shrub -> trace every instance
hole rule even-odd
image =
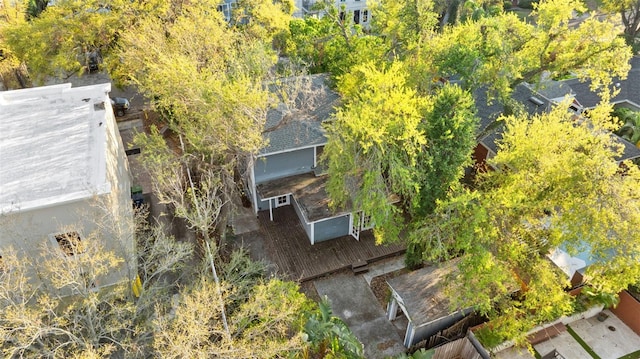
[[[405,265],[408,269],[413,270],[422,267],[423,263],[423,249],[420,243],[410,242],[407,247],[405,254]]]
[[[525,9],[533,9],[533,4],[536,3],[537,5],[538,1],[539,0],[520,0],[518,3],[518,7]]]

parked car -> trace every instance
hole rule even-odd
[[[128,99],[120,97],[111,97],[111,104],[114,112],[116,116],[121,117],[125,115],[130,106]]]

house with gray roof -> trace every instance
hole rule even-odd
[[[270,87],[271,91],[279,95],[281,102],[274,108],[268,111],[263,136],[267,145],[248,163],[247,193],[257,216],[269,216],[273,221],[274,209],[283,206],[293,206],[309,239],[312,244],[348,235],[359,239],[360,231],[372,228],[364,216],[358,216],[347,209],[333,210],[329,208],[329,198],[325,189],[327,175],[319,160],[327,140],[323,126],[331,117],[340,100],[339,95],[328,87],[326,75],[312,75],[281,80],[280,84],[275,84]]]
[[[546,80],[537,85],[522,83],[515,88],[512,95],[513,100],[521,104],[526,112],[532,115],[549,111],[551,107],[567,97],[573,98],[569,109],[579,114],[584,110],[595,107],[600,101],[599,94],[590,90],[590,82],[581,82],[577,79],[568,79],[570,80],[558,81]],[[478,89],[474,95],[480,119],[480,125],[478,135],[478,144],[474,152],[474,159],[479,166],[484,167],[487,160],[495,156],[504,129],[501,122],[496,120],[503,114],[505,109],[503,105],[496,102],[488,103],[485,89]],[[615,107],[625,107],[640,111],[640,57],[633,57],[631,63],[632,67],[626,80],[617,79],[614,83],[619,92],[612,100]],[[621,146],[622,150],[615,158],[618,163],[627,160],[632,160],[640,158],[640,149],[626,140],[612,133],[612,142]]]
[[[478,143],[474,151],[473,156],[476,164],[481,167],[484,167],[487,160],[495,156],[498,150],[498,144],[502,138],[504,127],[502,122],[497,119],[505,113],[505,106],[497,101],[488,101],[486,88],[479,88],[474,94],[477,110],[477,114],[480,119],[480,125],[478,129]],[[523,110],[530,114],[539,114],[550,110],[553,102],[549,99],[533,90],[532,87],[526,84],[520,84],[513,90],[512,97],[515,101],[523,106]]]

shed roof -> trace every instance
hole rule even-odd
[[[407,313],[408,318],[414,326],[419,326],[428,323],[446,316],[451,313],[449,298],[443,293],[441,283],[444,277],[450,274],[457,269],[458,260],[452,260],[437,266],[430,266],[387,280],[387,282],[392,291],[400,298]]]
[[[75,200],[110,191],[106,176],[106,124],[107,116],[113,116],[108,95],[111,87],[109,83],[73,88],[67,84],[0,92],[0,212],[34,209]]]
[[[339,95],[327,86],[327,75],[323,74],[318,75],[304,76],[281,80],[284,85],[280,86],[273,84],[269,86],[270,90],[278,95],[283,101],[275,108],[268,111],[263,135],[267,141],[266,146],[259,151],[262,156],[326,143],[325,131],[322,127],[322,123],[330,118],[339,102]],[[288,100],[283,98],[288,96],[295,97]]]

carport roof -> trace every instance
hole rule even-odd
[[[450,309],[450,302],[447,296],[443,292],[441,282],[445,277],[454,272],[457,268],[458,260],[452,260],[440,265],[427,267],[387,280],[388,285],[391,289],[401,301],[410,322],[415,326],[423,325],[446,316],[453,312]]]

